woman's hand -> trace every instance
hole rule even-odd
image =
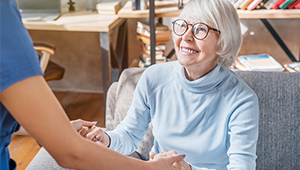
[[[71,121],[70,122],[71,124],[74,128],[82,137],[86,138],[88,133],[92,132],[91,128],[96,125],[97,122],[96,121],[94,122],[86,121],[79,119]]]
[[[107,147],[109,145],[110,141],[110,137],[99,127],[95,126],[97,122],[92,122],[86,121],[79,119],[72,121],[71,122],[72,125],[78,133],[85,138],[89,140],[91,140],[98,143],[99,144]]]
[[[103,146],[108,147],[110,143],[110,138],[101,128],[94,125],[90,128],[90,132],[86,135],[86,138],[93,141],[98,143],[99,144]]]
[[[176,151],[172,151],[174,150],[168,152],[166,151],[158,153],[160,154],[153,153],[155,152],[150,152],[150,158],[154,160],[157,159],[164,157],[172,156],[177,154]],[[180,161],[174,162],[173,165],[174,169],[177,170],[191,170],[191,166],[185,161],[183,159]]]

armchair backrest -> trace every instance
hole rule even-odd
[[[40,65],[42,70],[45,74],[44,75],[45,80],[48,81],[55,80],[59,80],[63,78],[65,71],[65,69],[61,66],[51,61],[50,60],[50,55],[51,57],[54,53],[56,49],[57,48],[53,45],[52,44],[40,41],[34,41],[33,44],[35,49],[38,53],[40,58]]]
[[[51,44],[45,42],[41,42],[35,41],[33,45],[34,45],[35,50],[41,53],[40,60],[40,65],[42,69],[42,70],[44,73],[46,69],[51,55],[53,55],[55,51],[55,46]]]

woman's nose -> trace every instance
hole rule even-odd
[[[186,33],[182,35],[182,39],[186,41],[193,41],[194,39],[192,32],[192,26],[188,26],[188,28],[186,32],[184,32]]]

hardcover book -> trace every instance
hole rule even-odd
[[[120,9],[121,9],[122,5],[120,1],[116,1],[114,2],[102,2],[97,4],[96,7],[97,10],[99,14],[117,14]]]
[[[265,8],[264,5],[269,1],[267,0],[263,0],[254,8],[257,9],[261,9]]]
[[[285,64],[284,67],[290,72],[300,72],[300,62],[296,62],[289,64]]]
[[[252,1],[247,7],[247,10],[251,10],[255,9],[256,6],[261,2],[263,1],[261,0],[256,0]]]
[[[281,4],[285,2],[285,0],[278,0],[272,7],[272,9],[278,9]]]
[[[270,8],[271,10],[272,6],[279,0],[269,0],[269,1],[265,3],[264,7],[269,10]]]
[[[242,2],[239,7],[240,9],[245,10],[247,7],[253,0],[246,0]]]
[[[287,7],[289,8],[287,9],[292,9],[296,7],[294,6],[298,3],[300,3],[300,0],[297,0],[295,1]]]
[[[237,1],[232,5],[237,9],[239,8],[239,6],[246,0],[239,0]]]
[[[300,9],[300,2],[299,2],[293,7],[296,9]]]
[[[283,66],[279,63],[271,56],[267,54],[261,54],[257,55],[246,55],[238,57],[238,61],[248,69],[251,71],[284,71],[284,70]]]
[[[288,8],[288,6],[292,4],[295,0],[287,0],[279,6],[280,9],[284,9]]]

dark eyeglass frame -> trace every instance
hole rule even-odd
[[[220,35],[221,31],[220,30],[213,28],[209,26],[205,23],[201,22],[193,23],[195,24],[187,23],[185,20],[181,19],[177,19],[173,21],[172,20],[173,27],[173,31],[176,35],[181,36],[185,34],[189,28],[189,25],[193,26],[192,27],[192,34],[194,38],[198,40],[202,40],[206,38],[210,30],[212,30],[218,32]],[[205,34],[204,38],[201,39],[196,37],[193,31],[194,29],[193,27],[198,24],[202,24],[206,26],[207,26],[208,30],[206,33],[206,36]],[[175,30],[175,24],[173,24],[177,21],[182,21],[186,23],[187,27],[185,31],[181,34],[177,34],[174,30]]]

